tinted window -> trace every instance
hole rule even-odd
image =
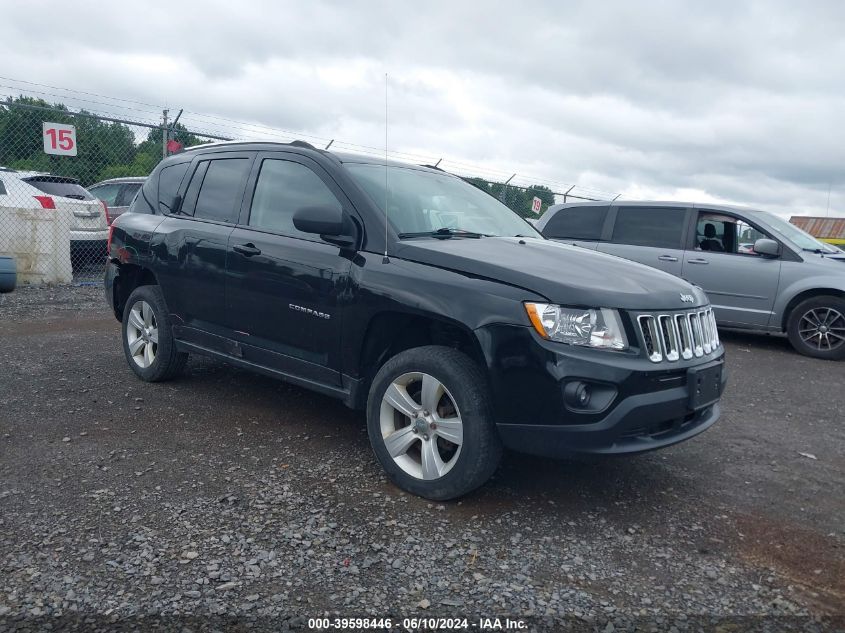
[[[546,237],[555,238],[566,238],[592,240],[600,240],[603,225],[608,212],[609,207],[593,206],[585,206],[562,209],[556,212],[546,225],[543,232]]]
[[[158,180],[159,181],[158,194],[159,207],[162,212],[166,213],[170,212],[174,197],[177,195],[181,182],[187,171],[190,163],[185,163],[170,165],[161,170]]]
[[[685,224],[686,215],[683,209],[658,207],[654,208],[644,207],[619,207],[614,229],[612,241],[617,243],[667,248],[681,248],[681,242]]]
[[[200,218],[229,222],[233,222],[236,218],[236,204],[240,203],[241,188],[246,177],[250,162],[249,158],[238,158],[236,159],[218,159],[209,161],[209,165],[202,182],[196,202],[194,216]]]
[[[269,159],[263,162],[252,203],[249,221],[250,226],[277,231],[287,235],[314,239],[314,235],[302,233],[295,228],[292,219],[295,212],[302,208],[315,206],[341,208],[341,204],[327,186],[312,170],[301,164],[289,161]]]
[[[127,206],[131,203],[141,186],[142,185],[139,183],[122,184],[120,193],[117,198],[117,206]]]
[[[89,190],[94,196],[103,201],[109,206],[116,206],[116,202],[120,189],[120,184],[108,184],[103,186],[94,187]]]
[[[184,196],[180,209],[180,213],[187,215],[193,215],[200,188],[209,165],[209,161],[198,162]]]
[[[82,200],[91,200],[95,198],[88,191],[75,181],[57,178],[58,177],[38,177],[26,179],[24,181],[46,194]]]

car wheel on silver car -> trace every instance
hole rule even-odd
[[[845,358],[845,300],[832,296],[817,296],[804,301],[795,307],[790,314],[787,329],[788,336],[793,347],[802,354],[822,359],[837,360]]]
[[[155,382],[167,380],[178,374],[183,368],[188,358],[188,354],[177,350],[172,333],[169,315],[160,288],[154,285],[145,285],[137,288],[131,293],[124,307],[122,322],[123,345],[126,358],[131,369],[142,379],[149,382]]]
[[[387,361],[373,380],[367,405],[369,437],[377,458],[392,481],[405,490],[433,500],[451,499],[467,493],[481,485],[492,475],[499,463],[502,449],[491,415],[486,380],[479,367],[466,355],[452,348],[436,346],[427,346],[404,351]]]

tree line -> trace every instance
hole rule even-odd
[[[74,116],[63,103],[48,103],[43,100],[23,96],[12,100],[12,104],[51,108],[52,112],[16,107],[0,101],[0,166],[23,171],[38,171],[78,179],[84,187],[109,178],[129,176],[147,176],[162,158],[163,132],[161,128],[146,129],[84,116]],[[49,155],[44,152],[42,125],[44,121],[75,125],[78,156],[72,157]],[[187,147],[208,142],[205,138],[193,134],[178,123],[169,137]]]
[[[150,129],[143,133],[136,132],[139,128],[120,123],[105,121],[87,116],[74,116],[64,104],[47,102],[41,99],[20,96],[10,103],[53,109],[53,112],[17,107],[6,102],[0,102],[0,166],[23,171],[38,171],[78,179],[84,187],[111,178],[130,176],[147,176],[162,158],[163,133],[161,128]],[[466,181],[498,199],[522,217],[538,217],[531,212],[532,201],[535,196],[542,200],[542,211],[555,202],[554,194],[547,186],[535,185],[526,188],[516,187],[475,177],[467,177]],[[74,157],[48,155],[43,151],[42,126],[43,121],[75,125],[76,129],[78,155]],[[207,139],[190,132],[178,123],[169,137],[187,147],[208,142]]]

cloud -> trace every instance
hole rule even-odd
[[[156,120],[160,113],[153,104],[185,109],[184,123],[219,135],[289,137],[260,127],[243,128],[232,121],[248,121],[318,139],[339,139],[335,146],[377,151],[384,146],[384,74],[389,73],[388,112],[390,148],[412,159],[438,160],[455,170],[505,177],[517,172],[516,182],[570,184],[628,196],[728,201],[769,208],[782,213],[826,213],[829,186],[831,212],[845,214],[845,85],[839,79],[845,75],[845,4],[838,2],[575,2],[398,3],[394,2],[136,2],[119,4],[34,2],[5,8],[0,31],[0,51],[6,72],[19,79],[143,102],[132,104],[42,88],[40,96],[142,120]],[[4,86],[26,86],[0,79]]]

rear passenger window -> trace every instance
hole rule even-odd
[[[665,207],[619,207],[613,231],[612,242],[623,244],[681,249],[686,215],[685,209]]]
[[[309,207],[334,207],[340,209],[342,205],[323,181],[309,168],[299,163],[284,160],[268,159],[263,161],[252,203],[248,226],[271,230],[290,236],[314,240],[316,236],[298,231],[293,224],[292,217],[299,209]]]
[[[561,209],[551,218],[544,228],[543,233],[548,238],[564,238],[588,240],[597,240],[601,239],[602,228],[608,212],[609,206],[586,206]]]
[[[131,184],[123,184],[116,201],[116,206],[129,206],[137,193],[141,187],[141,183],[135,183]]]
[[[160,211],[164,213],[170,213],[173,201],[178,192],[181,183],[191,163],[185,162],[177,164],[170,165],[162,169],[158,178],[158,202]],[[145,194],[148,190],[145,185]]]
[[[110,206],[116,206],[116,201],[121,185],[117,184],[108,184],[89,189],[90,193]]]
[[[227,222],[235,222],[240,205],[242,188],[247,176],[251,160],[247,158],[226,158],[199,162],[186,192],[182,209],[184,213],[199,218]]]

